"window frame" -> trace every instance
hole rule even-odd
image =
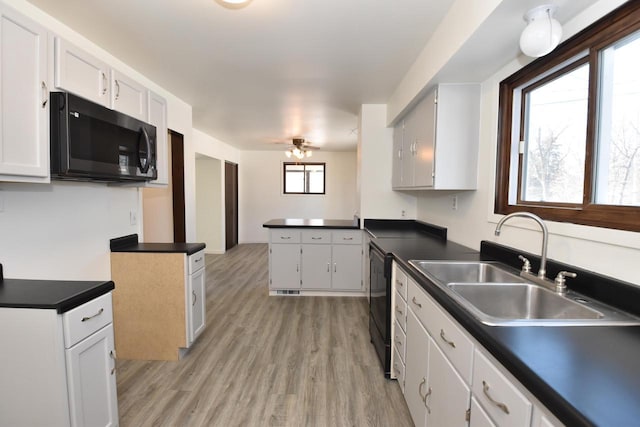
[[[629,35],[640,30],[640,2],[628,2],[564,42],[550,54],[534,61],[502,81],[499,87],[498,135],[494,213],[499,214],[527,211],[538,214],[542,219],[600,227],[632,231],[640,231],[640,207],[630,206],[596,204],[594,200],[597,129],[599,50],[604,48]],[[577,63],[589,63],[589,88],[588,92],[584,182],[583,200],[581,204],[520,201],[520,164],[514,176],[517,182],[512,182],[512,168],[513,144],[519,144],[514,139],[514,102],[518,100],[518,94],[521,89],[547,81],[561,70],[574,69]],[[520,121],[517,131],[520,136],[522,131],[524,111],[519,111],[520,116],[515,119]],[[513,197],[513,185],[519,186],[515,189],[515,200],[510,201]],[[518,163],[522,163],[522,154],[518,154]]]
[[[326,162],[283,162],[283,168],[282,181],[283,185],[282,190],[284,195],[326,195]],[[323,167],[323,192],[319,193],[305,192],[287,192],[286,190],[287,166],[291,165],[304,166],[303,173],[305,173],[307,165],[314,165]]]

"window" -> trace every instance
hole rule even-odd
[[[640,231],[640,2],[629,2],[559,46],[552,54],[536,60],[500,83],[499,131],[495,212],[503,214],[519,211],[531,211],[546,219],[595,226]]]
[[[325,194],[325,163],[284,163],[284,194]]]

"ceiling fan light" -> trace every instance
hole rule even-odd
[[[292,154],[291,150],[287,150],[285,153],[285,154],[287,158],[291,158]]]
[[[532,9],[525,14],[524,18],[528,23],[520,37],[520,48],[525,55],[532,57],[541,57],[551,52],[559,43],[562,37],[562,28],[559,22],[553,18],[556,8],[554,5],[542,5]]]
[[[306,157],[311,157],[313,152],[310,150],[309,150],[305,152]]]

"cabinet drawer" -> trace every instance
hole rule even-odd
[[[360,245],[362,242],[362,230],[341,230],[337,231],[332,231],[332,242],[335,244],[356,244]]]
[[[393,373],[393,377],[397,379],[399,386],[404,394],[405,365],[402,360],[396,349],[394,349],[394,359],[392,369]]]
[[[70,348],[75,344],[113,321],[111,292],[109,292],[69,311],[63,314],[63,323],[65,347]]]
[[[434,334],[434,325],[438,310],[435,303],[430,299],[425,291],[416,283],[410,278],[407,276],[408,299],[407,303],[409,307],[415,314],[427,331],[433,336]]]
[[[191,255],[188,257],[189,265],[188,269],[190,275],[197,271],[203,268],[205,264],[205,259],[204,250],[203,250]]]
[[[531,425],[532,405],[524,395],[480,352],[476,350],[473,372],[473,393],[476,399],[498,426],[508,426]]]
[[[394,284],[396,290],[401,297],[406,301],[407,297],[407,276],[404,271],[397,267],[397,264],[394,263],[394,273],[395,277]]]
[[[300,243],[301,236],[300,230],[296,229],[272,229],[270,232],[271,239],[271,243]]]
[[[402,329],[402,330],[406,332],[406,326],[407,306],[406,302],[396,292],[395,296],[394,315],[396,320]]]
[[[308,231],[304,230],[306,231],[302,231],[302,243],[319,244],[331,244],[331,232],[326,230],[320,230]]]
[[[399,353],[400,359],[403,363],[405,362],[406,346],[406,335],[403,328],[399,326],[398,322],[396,320],[396,324],[394,330],[393,344],[397,354]]]

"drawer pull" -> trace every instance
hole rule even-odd
[[[201,259],[203,258],[198,258],[193,262],[197,263],[203,260]]]
[[[440,336],[442,340],[453,348],[456,348],[455,343],[452,341],[450,341],[446,338],[445,333],[443,329],[441,329],[440,334]]]
[[[492,398],[489,393],[489,387],[485,380],[482,381],[483,387],[483,391],[484,395],[488,398],[489,401],[500,409],[506,414],[510,413],[508,408],[506,404],[497,401]]]
[[[91,316],[85,317],[82,318],[81,321],[84,322],[89,320],[98,316],[104,312],[104,309],[102,308],[100,308],[98,312],[95,314]]]
[[[107,91],[107,78],[105,73],[103,72],[101,72],[102,80],[103,84],[102,95],[105,95]]]
[[[418,302],[417,301],[414,296],[413,298],[412,296],[412,302],[417,306],[420,308],[422,308],[422,304]]]
[[[280,236],[280,239],[287,240],[291,239],[291,237],[289,236]]]
[[[403,315],[403,311],[397,306],[396,307],[396,312],[400,314],[401,315]]]
[[[398,367],[396,363],[394,363],[394,371],[398,374],[402,373],[401,372],[401,371]]]
[[[349,241],[353,240],[353,237],[344,237],[343,240]]]
[[[428,406],[426,402],[427,402],[427,398],[432,394],[432,390],[431,387],[429,387],[428,392],[425,394],[424,399],[423,401],[426,409],[429,414],[431,413],[430,407]]]
[[[402,287],[404,286],[403,282],[399,280],[396,280],[396,282],[397,286]]]
[[[330,272],[330,263],[327,263],[327,272]]]
[[[195,291],[192,291],[192,306],[195,306],[197,300],[197,296],[195,292]]]
[[[395,339],[395,343],[397,347],[400,347],[402,344],[402,342],[400,341],[398,336],[396,336]]]
[[[311,237],[312,240],[322,240],[322,237]]]
[[[426,384],[426,379],[424,376],[423,379],[420,383],[418,387],[418,393],[422,401],[424,402],[425,398],[426,400],[426,396],[427,395],[423,396],[421,391],[422,390],[422,386]]]

